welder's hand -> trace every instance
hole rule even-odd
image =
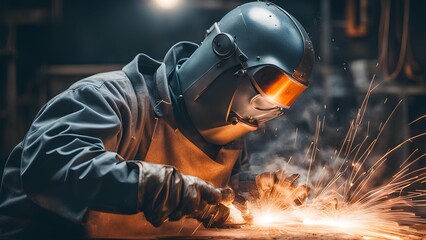
[[[138,162],[140,169],[140,183],[141,205],[140,210],[144,212],[145,218],[156,227],[161,225],[167,219],[174,221],[179,219],[186,215],[194,214],[201,211],[209,204],[218,204],[222,199],[222,195],[219,189],[196,177],[182,174],[175,168],[169,166],[157,164],[152,164],[144,162]]]
[[[234,191],[230,188],[221,188],[222,199],[220,204],[214,205],[208,205],[199,213],[192,216],[201,222],[202,222],[204,226],[208,228],[211,227],[231,227],[242,224],[246,223],[245,219],[244,219],[241,211],[237,207],[233,205],[235,197]]]
[[[259,174],[256,178],[256,185],[258,190],[259,196],[260,201],[267,201],[272,200],[277,203],[283,208],[287,208],[293,206],[298,206],[304,203],[309,195],[310,189],[306,184],[302,184],[298,185],[297,182],[300,176],[299,174],[294,174],[288,177],[283,170],[279,170],[275,172],[266,172]]]
[[[192,215],[192,217],[203,223],[204,227],[208,228],[215,227],[221,227],[225,223],[228,218],[230,214],[230,209],[226,206],[222,204],[219,204],[215,205],[208,205],[199,213]]]

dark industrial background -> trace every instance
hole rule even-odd
[[[234,7],[248,1],[228,0],[181,0],[181,4],[170,10],[159,9],[152,0],[112,0],[94,1],[72,0],[0,0],[0,161],[2,167],[12,148],[22,139],[38,110],[51,98],[74,82],[95,73],[120,69],[139,53],[146,53],[159,61],[174,43],[185,40],[200,43],[207,28]],[[373,75],[377,74],[374,81],[382,84],[372,93],[371,106],[365,117],[376,128],[383,122],[398,103],[402,100],[382,137],[378,151],[384,152],[411,136],[425,132],[426,120],[409,123],[426,114],[426,28],[425,19],[426,0],[277,0],[272,1],[296,17],[306,29],[312,39],[316,52],[316,62],[310,88],[286,115],[286,122],[273,122],[258,134],[250,137],[253,151],[262,151],[266,146],[259,144],[259,138],[271,142],[282,140],[277,134],[284,129],[297,128],[301,139],[314,133],[316,116],[326,116],[329,132],[325,131],[324,136],[330,145],[336,144],[360,105]],[[426,151],[426,140],[419,139],[403,147],[397,157],[402,159],[415,149]],[[294,154],[293,148],[288,154]]]

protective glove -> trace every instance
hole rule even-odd
[[[234,191],[230,188],[221,188],[222,199],[220,204],[214,205],[208,205],[199,213],[194,215],[193,217],[200,221],[207,228],[215,227],[222,228],[226,228],[238,226],[242,224],[246,223],[242,212],[235,206],[233,204],[235,197]]]
[[[182,174],[174,167],[158,164],[154,164],[143,162],[138,162],[140,173],[139,193],[140,199],[140,210],[144,213],[145,217],[153,226],[158,227],[167,219],[171,221],[177,221],[185,215],[193,214],[205,209],[208,204],[217,204],[222,200],[222,195],[219,189],[196,177]]]
[[[310,188],[305,184],[298,185],[297,182],[300,176],[299,174],[294,174],[288,177],[282,169],[274,172],[265,172],[258,175],[250,172],[242,172],[234,176],[231,180],[231,186],[234,190],[236,195],[236,200],[244,205],[244,203],[248,201],[252,202],[259,201],[269,201],[277,203],[280,207],[285,208],[292,206],[297,206],[305,202],[310,192]]]
[[[309,195],[310,189],[306,184],[297,185],[297,181],[301,175],[297,174],[293,174],[288,177],[283,170],[279,170],[274,172],[266,172],[259,174],[256,178],[256,184],[259,194],[259,199],[262,201],[273,201],[279,204],[279,206],[283,208],[287,208],[293,206],[298,206],[304,203]]]
[[[200,213],[196,214],[193,215],[193,217],[202,223],[204,227],[208,228],[217,227],[223,227],[228,218],[230,214],[230,209],[226,206],[222,204],[219,204],[215,205],[207,205]]]

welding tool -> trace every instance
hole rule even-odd
[[[192,216],[201,222],[207,228],[215,227],[224,228],[238,227],[247,222],[242,213],[247,211],[242,211],[233,204],[235,197],[234,191],[231,188],[227,187],[221,189],[222,199],[219,204],[215,205],[208,205],[200,212]]]
[[[222,204],[219,204],[215,205],[208,205],[201,211],[195,214],[191,215],[191,217],[192,217],[203,223],[203,224],[206,228],[215,227],[222,227],[229,217],[230,215],[230,208]]]
[[[246,223],[242,209],[238,208],[237,206],[233,204],[235,199],[235,194],[233,190],[231,188],[227,187],[228,188],[221,189],[222,197],[221,203],[220,204],[225,206],[230,209],[229,210],[229,215],[223,224],[223,226],[231,227],[234,226],[238,226]]]
[[[224,206],[229,206],[234,201],[235,197],[234,191],[230,187],[226,187],[221,189],[222,199],[220,203],[221,204],[226,205]]]
[[[233,218],[231,213],[231,208],[228,207],[233,203],[235,196],[234,192],[231,188],[227,187],[221,189],[222,199],[219,204],[215,207],[214,207],[213,211],[210,215],[210,219],[207,224],[207,227],[211,227],[215,222],[218,223],[220,218],[224,219],[224,223],[223,224],[228,221],[228,219]],[[222,213],[226,213],[226,218],[220,215],[225,215]],[[223,211],[224,207],[225,207],[229,208]]]

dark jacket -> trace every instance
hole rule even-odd
[[[155,119],[159,117],[169,119],[173,125],[173,111],[171,106],[164,106],[162,97],[167,93],[167,82],[158,82],[157,69],[164,63],[167,74],[172,73],[178,60],[188,58],[198,46],[190,43],[181,43],[176,45],[168,52],[162,64],[143,54],[137,55],[135,59],[120,71],[98,74],[76,82],[67,90],[50,100],[38,113],[23,141],[16,146],[10,155],[5,166],[0,192],[0,237],[7,238],[33,237],[39,235],[44,237],[77,238],[84,236],[84,224],[87,211],[92,210],[122,214],[133,214],[139,211],[138,193],[139,169],[133,160],[143,160],[149,147],[155,124]]]

